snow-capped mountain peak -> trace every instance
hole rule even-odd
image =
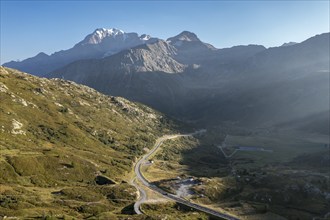
[[[97,28],[94,32],[86,36],[85,39],[78,43],[77,45],[81,46],[88,45],[95,45],[103,43],[105,41],[115,40],[118,44],[118,41],[124,42],[129,41],[133,41],[137,42],[137,40],[141,44],[148,41],[152,39],[150,35],[144,34],[143,33],[140,37],[137,33],[127,33],[119,29],[115,28],[108,29],[104,28]]]
[[[149,35],[144,34],[140,36],[140,39],[146,41],[150,39],[152,37]]]
[[[92,33],[87,36],[86,37],[81,43],[82,45],[89,44],[98,44],[102,42],[104,38],[115,38],[119,36],[122,36],[125,40],[126,36],[126,33],[123,31],[119,29],[114,28],[108,29],[102,28],[98,28]]]
[[[35,65],[33,68],[21,69],[23,70],[38,75],[42,75],[48,73],[75,61],[85,59],[99,59],[104,58],[110,56],[127,49],[133,48],[140,45],[147,44],[155,43],[158,39],[146,34],[139,35],[138,33],[132,32],[125,32],[122,30],[115,28],[97,28],[80,41],[71,48],[66,50],[62,50],[49,55],[41,53],[34,57],[24,60],[23,62],[28,64],[29,67],[30,63],[43,62],[47,64],[39,66]],[[14,62],[14,61],[7,64],[14,67],[17,63],[19,66],[21,62]],[[49,62],[52,65],[48,65]]]
[[[93,32],[94,36],[96,34],[99,38],[103,38],[107,36],[113,36],[125,34],[125,32],[119,29],[114,28],[108,29],[103,28],[99,28],[97,29]]]

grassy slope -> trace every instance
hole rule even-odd
[[[18,216],[31,217],[52,215],[63,216],[71,216],[79,218],[100,214],[104,215],[113,213],[119,217],[122,208],[132,203],[136,198],[135,189],[125,183],[129,178],[135,158],[144,153],[143,148],[151,147],[156,137],[164,133],[169,133],[170,126],[160,114],[144,106],[129,102],[125,99],[105,96],[87,87],[63,80],[50,80],[38,78],[12,69],[0,67],[0,98],[1,102],[0,111],[0,154],[0,216]],[[98,174],[109,178],[117,184],[99,186],[95,182],[95,178]],[[117,200],[123,199],[128,201]]]

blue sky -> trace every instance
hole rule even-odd
[[[52,53],[64,49],[70,48],[98,27],[110,28],[114,27],[129,32],[145,33],[157,37],[165,39],[186,30],[196,33],[202,41],[209,43],[219,48],[250,44],[261,44],[267,47],[278,46],[285,42],[293,41],[300,42],[312,36],[329,31],[329,0],[319,1],[315,0],[305,1],[219,1],[62,1],[1,1],[1,63],[13,60],[21,60],[35,55],[40,52]]]

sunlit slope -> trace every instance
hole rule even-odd
[[[112,97],[103,95],[90,88],[67,81],[42,79],[11,69],[1,67],[0,80],[0,98],[1,102],[0,111],[0,148],[1,152],[0,161],[0,215],[15,216],[37,216],[47,213],[80,217],[105,212],[121,213],[121,209],[136,200],[136,190],[125,182],[129,180],[128,176],[136,157],[142,154],[145,147],[151,147],[156,137],[167,131],[168,124],[166,119],[158,113],[145,106],[130,102],[122,98]]]

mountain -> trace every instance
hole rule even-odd
[[[70,64],[47,75],[47,77],[54,78],[63,78],[87,85],[107,94],[111,94],[125,97],[135,101],[144,103],[163,112],[173,115],[177,115],[183,112],[187,103],[194,102],[196,97],[190,95],[195,92],[195,87],[199,88],[209,81],[214,82],[213,76],[219,68],[219,64],[221,65],[240,60],[244,60],[261,51],[265,50],[264,46],[253,45],[236,47],[224,49],[215,49],[214,47],[202,42],[194,33],[184,31],[178,35],[165,41],[160,40],[150,43],[144,44],[102,59],[81,60]],[[179,46],[177,42],[181,42]]]
[[[13,68],[39,76],[43,76],[48,73],[64,66],[70,63],[78,60],[96,58],[94,59],[101,58],[112,55],[126,49],[128,49],[139,45],[156,41],[157,39],[145,34],[140,36],[136,33],[126,33],[122,30],[111,28],[113,29],[98,28],[92,33],[88,35],[81,41],[68,50],[62,50],[49,55],[44,53],[40,53],[34,57],[26,59],[22,61],[13,61],[3,64],[3,66]]]
[[[148,104],[159,109],[172,109],[176,101],[176,95],[180,87],[180,83],[174,75],[184,72],[187,66],[177,61],[173,58],[177,51],[174,47],[161,40],[149,44],[141,45],[131,49],[120,52],[114,55],[102,59],[82,60],[72,63],[61,69],[55,71],[46,76],[52,78],[62,78],[71,80],[83,84],[87,85],[100,91],[106,94],[111,94],[126,97],[136,101]]]
[[[271,48],[267,49],[259,45],[237,46],[231,48],[217,49],[202,42],[195,34],[186,31],[166,41],[159,40],[153,43],[144,44],[102,59],[84,60],[78,61],[53,72],[47,76],[69,79],[92,87],[104,93],[125,97],[131,100],[141,102],[173,116],[206,124],[219,123],[223,121],[232,121],[243,126],[271,126],[329,110],[329,102],[328,98],[329,90],[329,33],[321,34],[291,46]]]
[[[126,218],[121,210],[130,205],[137,197],[136,189],[128,184],[134,163],[137,157],[143,154],[146,148],[152,147],[156,138],[166,133],[174,132],[165,117],[157,112],[145,106],[117,97],[103,95],[93,89],[66,80],[40,78],[12,69],[0,66],[0,97],[1,101],[0,114],[0,147],[1,151],[0,160],[0,186],[1,197],[0,216],[13,216],[25,219],[36,218],[47,218],[51,216],[58,218],[73,218],[82,219],[103,214],[104,219],[115,219],[119,215]]]
[[[207,57],[213,56],[214,52],[216,48],[209,44],[202,42],[197,36],[197,35],[191,32],[187,31],[184,31],[179,34],[166,40],[167,43],[173,46],[177,49],[177,53],[175,57],[178,61],[183,63],[190,64],[198,64],[202,61]]]
[[[144,34],[140,36],[136,33],[126,33],[121,30],[112,28],[112,29],[99,28],[92,33],[85,37],[86,38],[73,47],[82,48],[89,48],[91,51],[86,51],[86,53],[90,53],[95,49],[95,53],[99,53],[103,57],[109,56],[119,52],[123,50],[147,43],[153,42],[157,39],[152,38],[148,35]],[[94,57],[97,58],[99,57]]]
[[[224,84],[221,89],[210,89],[209,94],[213,94],[212,98],[207,99],[203,106],[199,107],[198,114],[206,118],[205,121],[214,120],[215,116],[219,121],[228,120],[238,122],[242,124],[257,126],[267,126],[307,117],[329,110],[329,33],[319,35],[315,36],[303,42],[287,47],[280,47],[267,49],[256,54],[243,63],[235,72],[233,78],[227,77],[222,79],[230,81]]]

